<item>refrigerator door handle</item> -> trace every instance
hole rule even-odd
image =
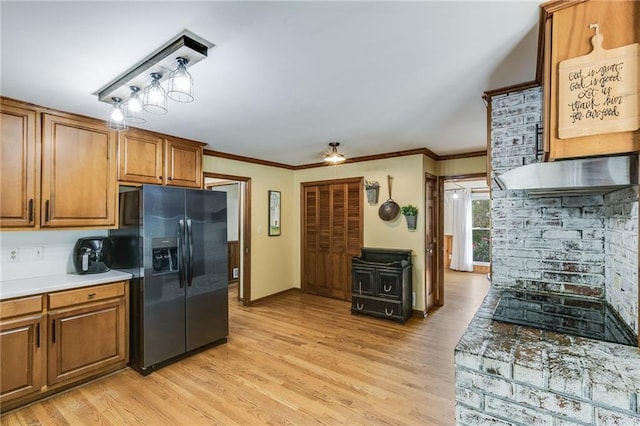
[[[179,267],[179,282],[180,288],[184,288],[185,284],[186,276],[185,278],[186,267],[185,244],[185,225],[184,220],[180,219],[179,222],[179,226],[180,230],[179,235],[180,256]]]
[[[187,232],[189,256],[188,263],[188,268],[187,285],[190,286],[192,285],[193,273],[193,242],[192,223],[190,219],[187,219]]]

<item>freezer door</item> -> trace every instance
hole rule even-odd
[[[186,189],[187,252],[189,258],[186,291],[187,296],[186,311],[186,345],[188,351],[219,340],[228,336],[228,287],[227,264],[227,221],[226,194],[221,192]]]
[[[144,278],[142,282],[142,342],[141,367],[145,368],[181,354],[185,353],[185,287],[181,277],[184,272],[183,257],[183,236],[180,231],[180,222],[185,223],[184,209],[185,189],[145,185],[142,190],[143,208],[143,250]],[[170,247],[177,241],[176,257]]]

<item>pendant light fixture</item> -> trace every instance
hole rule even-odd
[[[136,86],[131,86],[130,88],[131,92],[130,96],[126,99],[123,105],[123,111],[126,119],[128,123],[146,123],[146,120],[143,115],[143,102],[139,94],[140,89]]]
[[[95,93],[100,101],[114,105],[114,98],[125,99],[118,103],[121,112],[129,123],[145,123],[148,117],[144,116],[143,112],[161,115],[168,113],[168,99],[178,102],[190,102],[194,101],[193,79],[187,69],[208,56],[208,49],[214,45],[189,31],[185,30],[174,39],[165,44],[146,57]]]
[[[122,108],[121,102],[121,98],[117,97],[112,97],[113,105],[111,110],[110,110],[107,122],[110,129],[122,131],[128,129],[128,125]]]
[[[334,164],[338,164],[344,162],[346,159],[342,153],[338,152],[337,147],[341,144],[338,142],[332,142],[328,144],[331,148],[331,149],[327,155],[325,156],[324,161]]]
[[[143,95],[143,107],[146,112],[161,115],[168,113],[168,99],[164,89],[159,82],[163,75],[155,72],[150,74],[152,81],[144,90]]]
[[[193,79],[186,69],[186,64],[188,64],[188,59],[179,56],[176,60],[178,64],[176,69],[170,74],[168,82],[167,96],[174,101],[184,103],[192,102],[194,100],[193,91]]]

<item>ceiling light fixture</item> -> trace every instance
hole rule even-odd
[[[184,103],[192,102],[194,100],[193,93],[193,79],[186,69],[186,64],[188,64],[188,59],[179,56],[176,60],[178,64],[176,69],[170,74],[168,86],[167,96],[174,101]]]
[[[108,128],[115,130],[127,130],[128,126],[123,111],[122,112],[121,98],[117,97],[112,98],[113,105],[109,113],[108,120]]]
[[[130,87],[131,92],[130,96],[124,101],[123,107],[123,111],[125,115],[125,118],[128,123],[145,123],[146,121],[143,115],[143,101],[138,93],[140,91],[139,87],[135,86]]]
[[[338,152],[337,147],[341,144],[338,142],[332,142],[328,144],[331,148],[330,152],[325,156],[324,161],[334,164],[337,164],[345,161],[346,159],[344,155],[342,153]]]
[[[147,112],[160,115],[166,114],[168,111],[168,99],[165,91],[159,82],[163,75],[154,72],[150,74],[151,78],[151,83],[144,89],[143,96],[143,109]]]
[[[115,105],[113,98],[126,99],[118,103],[120,110],[123,114],[125,123],[144,123],[143,111],[155,114],[166,114],[168,110],[168,98],[178,102],[190,102],[194,100],[193,79],[187,69],[208,56],[208,49],[215,45],[185,30],[175,39],[167,43],[95,93],[100,101]]]

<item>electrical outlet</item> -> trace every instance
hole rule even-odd
[[[412,292],[412,306],[415,306],[416,304],[416,293],[414,292]]]
[[[33,248],[32,255],[32,260],[38,261],[39,260],[43,260],[44,256],[44,247],[40,246],[41,247],[37,247]]]
[[[8,250],[9,253],[8,258],[8,262],[19,262],[20,260],[20,249],[16,248],[11,248],[9,249]]]
[[[239,276],[239,268],[233,268],[232,273],[232,277],[233,279],[237,279]]]

